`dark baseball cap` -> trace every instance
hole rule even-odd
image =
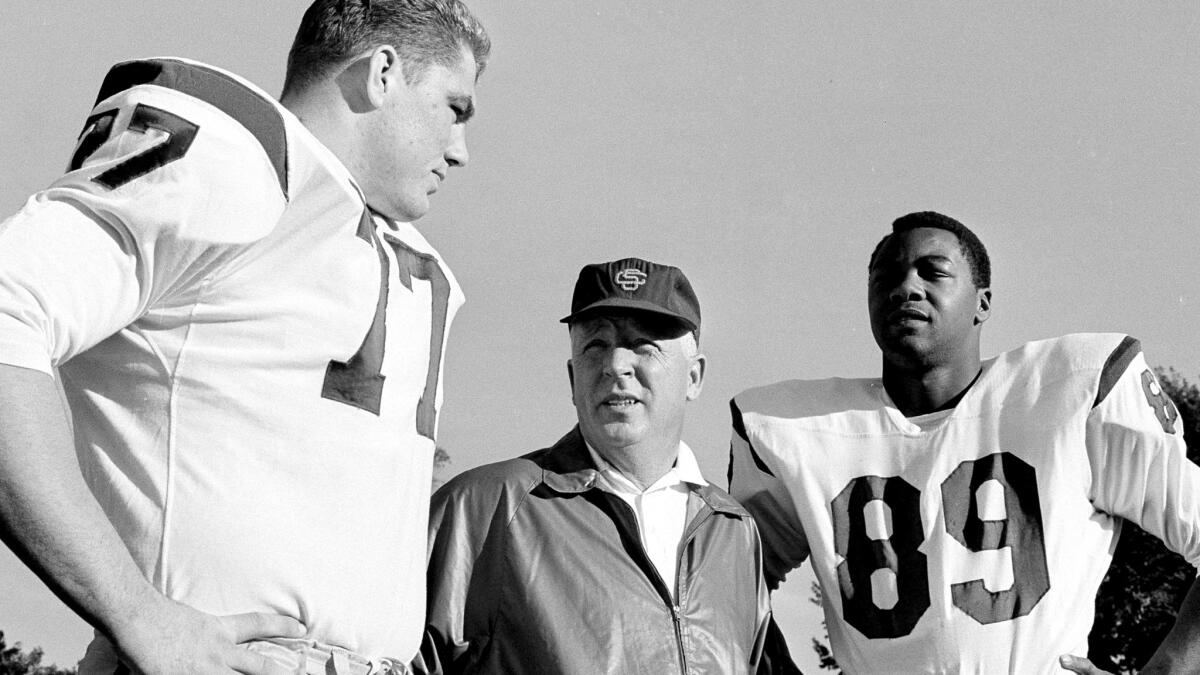
[[[604,309],[620,309],[642,311],[671,317],[687,325],[692,332],[700,329],[700,313],[699,302],[687,278],[680,269],[636,258],[626,258],[616,261],[586,265],[581,269],[572,298],[571,313],[560,321],[564,323],[572,323]]]

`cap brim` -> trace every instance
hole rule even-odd
[[[601,313],[607,309],[617,309],[649,313],[672,318],[682,323],[691,331],[697,330],[698,326],[691,320],[680,314],[663,309],[660,305],[648,302],[625,298],[610,298],[595,302],[561,319],[562,323],[573,323],[594,314]]]

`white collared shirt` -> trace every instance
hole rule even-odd
[[[676,594],[676,574],[678,550],[686,525],[688,496],[691,490],[687,485],[702,486],[707,484],[689,447],[681,440],[675,465],[654,483],[643,490],[607,461],[589,444],[587,449],[598,469],[597,487],[620,498],[631,506],[636,516],[642,545],[674,599]]]

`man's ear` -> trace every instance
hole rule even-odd
[[[699,353],[692,358],[692,362],[689,368],[688,377],[687,400],[695,400],[699,396],[702,389],[704,376],[706,371],[706,355]]]
[[[367,69],[365,86],[366,98],[370,105],[377,109],[382,107],[387,96],[394,93],[398,89],[407,85],[404,75],[402,58],[392,45],[380,45],[374,49],[366,59]]]
[[[572,362],[569,358],[566,363],[568,372],[568,376],[571,389],[571,397],[573,402],[574,386],[574,381],[573,366]]]
[[[979,325],[986,321],[990,316],[991,290],[986,288],[977,290],[977,307],[974,320],[974,325]]]

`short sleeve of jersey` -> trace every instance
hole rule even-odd
[[[278,105],[252,86],[225,72],[184,60],[164,59],[121,63],[109,72],[91,115],[86,120],[67,173],[47,189],[33,196],[17,214],[0,224],[0,359],[7,363],[46,371],[104,339],[157,306],[185,302],[240,251],[272,230],[287,203],[287,162],[285,126]]]
[[[730,402],[733,429],[732,433],[728,473],[729,493],[753,515],[763,542],[764,555],[763,559],[764,571],[769,589],[774,590],[783,581],[787,573],[799,566],[809,555],[808,544],[789,492],[784,482],[777,477],[747,430],[743,413],[736,398]]]
[[[1087,449],[1093,475],[1091,499],[1099,510],[1128,519],[1162,540],[1169,548],[1182,555],[1193,565],[1200,567],[1200,468],[1187,459],[1182,427],[1176,407],[1161,388],[1152,370],[1148,367],[1137,340],[1127,338],[1112,352],[1101,373],[1095,405],[1088,418]]]

